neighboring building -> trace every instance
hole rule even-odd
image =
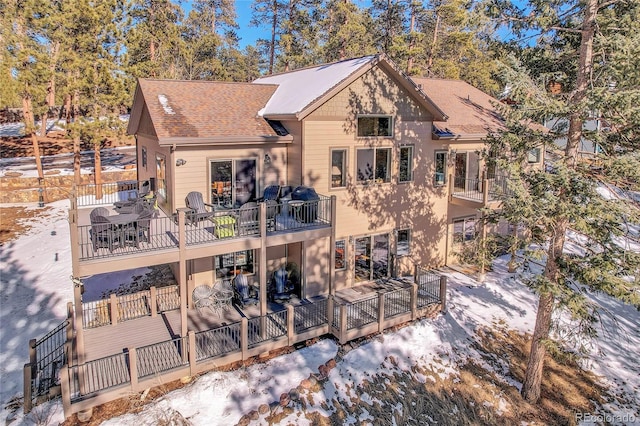
[[[325,333],[333,333],[342,341],[418,316],[416,309],[442,299],[439,292],[394,280],[378,285],[379,280],[415,275],[418,286],[426,285],[424,269],[455,263],[456,245],[475,237],[480,207],[493,206],[507,181],[494,170],[485,170],[481,154],[486,134],[501,129],[502,121],[491,103],[497,101],[462,81],[407,78],[385,55],[375,55],[264,77],[250,83],[190,81],[140,80],[135,94],[128,132],[136,136],[138,181],[132,186],[134,192],[149,181],[160,215],[112,238],[107,246],[95,245],[101,230],[89,221],[89,211],[99,204],[108,204],[128,193],[126,184],[105,191],[100,201],[86,188],[77,188],[70,215],[73,273],[75,277],[76,361],[79,365],[112,356],[113,348],[148,347],[168,339],[192,339],[190,345],[203,344],[193,333],[213,333],[214,324],[234,336],[231,349],[216,349],[216,362],[199,366],[197,371],[273,349],[274,345],[259,345],[282,338],[264,323],[289,312],[282,326],[289,343]],[[158,264],[171,264],[179,287],[145,293],[144,297],[83,306],[81,277]],[[257,305],[218,313],[219,320],[204,320],[194,309],[201,294],[196,287],[219,285],[241,273],[258,289]],[[271,284],[274,272],[283,266],[297,277],[290,290],[297,304],[276,312]],[[365,312],[380,324],[365,322],[345,306],[361,299],[365,293],[375,295]],[[200,194],[209,211],[197,216],[186,207],[194,192]],[[254,203],[279,188],[276,204]],[[397,312],[383,309],[384,303],[397,303],[405,307]],[[123,215],[110,220],[118,227],[126,227]],[[144,317],[125,331],[128,318]],[[204,347],[198,346],[198,356],[205,360]],[[161,312],[164,322],[150,322]],[[172,368],[185,365],[184,355]],[[385,289],[398,296],[379,293]],[[197,358],[189,359],[193,369]],[[83,397],[87,391],[75,389]],[[533,160],[542,162],[541,153]]]

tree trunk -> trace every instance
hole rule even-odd
[[[48,108],[51,108],[55,106],[55,71],[57,64],[59,50],[60,46],[60,42],[55,42],[52,47],[51,56],[51,61],[49,65],[49,81],[47,87],[47,92],[45,100]],[[40,136],[45,137],[47,134],[47,128],[48,110],[42,113]]]
[[[415,54],[413,50],[415,46],[415,11],[416,5],[414,1],[411,4],[410,28],[409,29],[410,39],[408,47],[409,56],[407,62],[407,74],[411,76],[411,71],[413,67],[414,60]]]
[[[38,140],[35,131],[35,126],[31,98],[29,94],[29,88],[28,84],[25,84],[25,90],[22,101],[23,103],[23,115],[25,123],[25,135],[28,135],[32,143],[38,176],[41,180],[44,177]]]
[[[570,114],[568,135],[564,158],[568,167],[575,168],[577,160],[578,147],[581,139],[583,124],[581,118],[581,110],[583,106],[579,104],[585,99],[592,68],[593,44],[596,14],[598,9],[597,0],[588,0],[585,9],[585,15],[582,26],[582,31],[576,88],[571,98],[571,104],[576,106],[576,111]],[[522,395],[528,402],[533,403],[537,402],[540,396],[544,359],[546,352],[543,341],[548,338],[553,308],[553,295],[549,293],[541,293],[530,354],[522,389]],[[562,217],[557,222],[553,230],[553,237],[549,247],[544,277],[556,285],[559,279],[558,262],[564,248],[565,236],[569,223],[567,218]],[[559,194],[563,199],[572,195],[566,192]]]
[[[101,170],[102,172],[101,159],[100,144],[99,142],[94,145],[94,181],[96,188],[96,199],[102,199],[102,183]]]
[[[436,19],[432,41],[430,50],[429,51],[427,61],[427,69],[430,76],[432,74],[431,69],[432,65],[438,38],[438,35],[440,23],[440,16],[438,11],[436,11]]]
[[[273,0],[273,9],[272,11],[273,15],[272,19],[271,36],[271,40],[269,48],[270,50],[269,67],[268,74],[273,74],[274,65],[275,57],[276,34],[277,26],[277,11],[278,9],[277,0]]]

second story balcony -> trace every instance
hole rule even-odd
[[[180,258],[187,259],[224,254],[240,250],[253,249],[330,236],[332,225],[335,221],[335,203],[332,197],[318,195],[318,199],[306,201],[298,200],[284,200],[268,203],[249,203],[239,208],[220,209],[193,217],[189,209],[184,208],[174,212],[167,212],[154,205],[143,208],[127,209],[117,208],[122,202],[130,199],[134,190],[117,183],[103,184],[98,190],[92,185],[77,187],[70,212],[71,241],[74,261],[81,274],[93,274],[123,269],[122,262],[126,262],[128,268],[164,263],[177,262]]]
[[[505,176],[497,175],[491,178],[471,179],[460,177],[449,176],[449,197],[451,203],[470,207],[485,206],[494,206],[504,197],[509,195],[509,191],[508,184],[509,178]]]

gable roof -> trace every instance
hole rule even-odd
[[[446,120],[446,114],[424,93],[396,67],[394,63],[383,54],[378,54],[310,67],[296,70],[289,72],[262,77],[254,81],[255,85],[270,84],[277,84],[278,88],[261,112],[265,117],[276,118],[289,118],[302,119],[319,107],[327,100],[375,66],[379,66],[394,77],[398,83],[414,95],[415,100],[431,113],[436,121]]]
[[[280,136],[267,120],[258,114],[278,87],[274,85],[257,85],[249,83],[237,83],[202,81],[186,81],[139,79],[134,98],[134,103],[128,128],[128,134],[138,133],[142,113],[146,107],[158,140],[161,145],[168,145],[176,143],[185,144],[219,143],[230,142],[289,141],[293,139],[290,135]]]
[[[489,134],[504,129],[504,120],[496,109],[493,104],[499,101],[471,85],[461,80],[411,77],[412,79],[449,117],[446,123],[434,125],[434,138],[443,139],[479,139],[485,137]]]

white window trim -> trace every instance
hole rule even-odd
[[[330,148],[329,179],[329,190],[344,190],[347,186],[347,177],[349,166],[349,147],[334,147]],[[332,171],[333,165],[333,151],[344,151],[344,161],[342,173],[346,176],[343,176],[344,186],[333,186],[333,182],[332,179],[333,175]]]
[[[343,238],[341,239],[336,239],[335,243],[334,244],[334,252],[335,252],[337,248],[338,242],[342,241],[344,250],[343,257],[343,267],[339,268],[335,266],[335,262],[334,265],[334,270],[337,271],[343,271],[347,269],[348,261],[348,242],[347,238]]]
[[[411,228],[398,228],[399,229],[396,229],[394,235],[395,233],[396,242],[395,240],[396,245],[395,252],[396,256],[409,256],[411,253],[412,232]],[[408,231],[407,250],[407,252],[402,254],[398,252],[398,244],[399,238],[398,240],[399,233],[402,231]]]
[[[446,186],[448,178],[447,173],[449,157],[449,152],[446,150],[434,150],[434,173],[433,180],[434,186],[439,187]],[[436,169],[437,163],[437,158],[438,154],[444,154],[445,158],[444,159],[443,183],[438,183],[437,181],[436,174],[438,173]]]

